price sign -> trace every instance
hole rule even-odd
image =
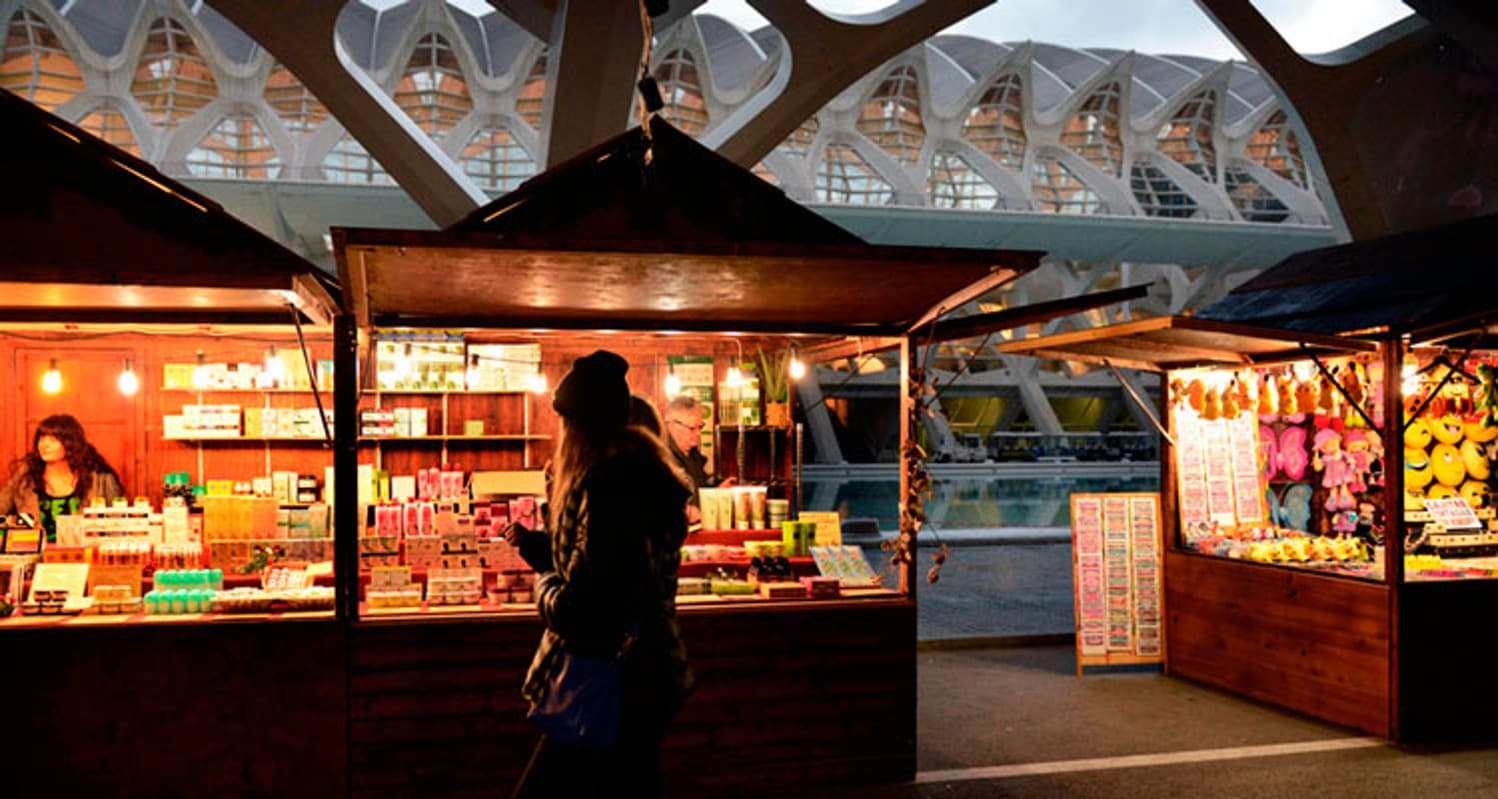
[[[1473,509],[1466,499],[1461,497],[1439,499],[1426,499],[1424,503],[1425,509],[1431,513],[1433,521],[1443,526],[1448,530],[1473,529],[1480,529],[1482,525],[1476,516]]]

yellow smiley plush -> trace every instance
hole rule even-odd
[[[1483,447],[1473,440],[1466,440],[1461,443],[1460,450],[1464,467],[1468,475],[1474,480],[1485,481],[1490,477],[1490,467]]]
[[[1416,419],[1410,423],[1404,434],[1404,442],[1407,449],[1414,449],[1425,450],[1430,443],[1432,438],[1431,429],[1424,419]]]
[[[1404,454],[1404,483],[1407,489],[1421,489],[1430,484],[1434,478],[1429,456],[1423,449],[1415,448],[1406,448]]]
[[[1437,484],[1429,488],[1426,497],[1428,499],[1436,500],[1443,499],[1448,499],[1457,495],[1457,490],[1447,485]]]
[[[1462,439],[1464,432],[1464,427],[1460,418],[1453,414],[1447,414],[1428,423],[1429,430],[1436,441],[1445,444],[1455,444]]]
[[[1460,451],[1451,444],[1440,443],[1435,445],[1430,454],[1430,462],[1435,479],[1442,485],[1454,488],[1459,486],[1465,481],[1467,474]]]
[[[1489,426],[1483,423],[1482,418],[1464,422],[1464,434],[1466,439],[1478,443],[1489,443],[1498,437],[1498,426]]]
[[[1486,483],[1475,480],[1469,480],[1462,485],[1459,493],[1474,508],[1485,507],[1491,490]]]

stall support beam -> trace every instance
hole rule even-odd
[[[1385,432],[1384,463],[1385,484],[1383,493],[1385,522],[1384,553],[1385,580],[1388,586],[1389,650],[1388,680],[1389,708],[1389,736],[1398,741],[1400,734],[1400,629],[1399,602],[1404,575],[1404,528],[1403,524],[1404,472],[1402,440],[1398,432],[1402,430],[1403,401],[1402,388],[1403,342],[1398,339],[1388,339],[1382,345]]]
[[[339,619],[352,620],[357,609],[358,595],[358,539],[362,521],[359,517],[358,452],[358,413],[359,391],[357,327],[355,317],[350,314],[340,314],[334,321],[334,444],[334,516],[336,611]]]

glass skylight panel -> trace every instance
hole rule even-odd
[[[1285,221],[1289,216],[1288,208],[1249,173],[1246,169],[1236,166],[1228,166],[1224,171],[1224,186],[1231,202],[1246,221],[1276,223]]]
[[[363,146],[349,134],[345,133],[324,158],[321,165],[323,173],[330,182],[349,184],[393,185],[394,182],[377,160],[370,156]]]
[[[709,124],[709,115],[703,96],[702,84],[694,60],[686,49],[674,49],[661,59],[653,74],[665,104],[660,114],[682,131],[694,137],[700,135]]]
[[[839,144],[831,144],[825,149],[816,177],[816,193],[819,199],[825,202],[871,205],[885,205],[893,198],[893,187],[886,181],[850,146]]]
[[[1216,154],[1212,136],[1212,122],[1216,101],[1216,93],[1209,90],[1198,93],[1181,106],[1168,122],[1163,125],[1156,138],[1156,150],[1186,167],[1207,182],[1216,183]]]
[[[462,165],[466,174],[475,180],[482,189],[488,192],[506,192],[515,188],[530,177],[536,174],[537,166],[532,157],[507,129],[500,127],[483,129],[475,133],[464,148],[462,155]]]
[[[1245,154],[1256,163],[1303,189],[1310,189],[1310,184],[1296,134],[1283,110],[1276,110],[1251,137],[1245,148]]]
[[[1032,168],[1032,192],[1037,210],[1055,213],[1080,214],[1091,214],[1099,212],[1102,206],[1100,199],[1076,174],[1056,157],[1047,155],[1036,158]]]
[[[547,87],[547,54],[544,49],[531,66],[516,102],[516,113],[534,129],[539,130],[541,126],[545,95]]]
[[[409,60],[405,71],[395,90],[394,99],[418,125],[425,132],[434,139],[439,139],[462,119],[473,107],[466,80],[456,55],[446,40],[438,34],[427,34],[419,40]]]
[[[154,124],[169,129],[216,98],[218,91],[211,69],[192,38],[178,21],[161,16],[153,21],[130,90]]]
[[[891,71],[881,82],[863,106],[856,124],[856,129],[871,141],[886,151],[904,166],[914,165],[925,140],[925,131],[921,117],[919,85],[917,73],[911,66],[901,66]]]
[[[819,129],[819,121],[814,115],[797,127],[778,148],[780,152],[793,157],[804,158],[811,148]]]
[[[1061,143],[1110,175],[1121,176],[1123,148],[1119,130],[1120,84],[1116,81],[1105,84],[1089,97],[1067,122],[1060,136]]]
[[[931,204],[935,207],[967,209],[992,209],[997,205],[999,194],[996,188],[973,169],[961,155],[940,152],[933,155],[927,183]]]
[[[252,180],[265,180],[280,176],[282,162],[268,135],[255,117],[249,114],[236,114],[223,118],[188,154],[185,163],[190,174],[200,177]]]
[[[321,125],[329,116],[327,109],[295,76],[288,68],[279,63],[274,65],[268,77],[264,91],[265,100],[276,113],[288,130],[299,133],[310,131]]]
[[[1022,78],[1015,74],[1007,74],[996,79],[986,90],[969,112],[963,123],[962,136],[1005,168],[1017,170],[1022,167],[1027,138],[1023,122],[1024,116],[1022,101]]]
[[[140,152],[137,140],[124,115],[118,111],[100,107],[91,111],[78,122],[78,126],[118,148],[139,156]]]
[[[1194,215],[1198,207],[1195,201],[1157,166],[1147,162],[1136,162],[1131,169],[1130,187],[1135,198],[1147,216],[1175,218],[1186,218]]]
[[[77,64],[45,21],[35,12],[22,8],[10,19],[0,63],[0,86],[50,111],[83,91],[84,82]]]

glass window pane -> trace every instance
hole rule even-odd
[[[139,145],[124,115],[120,112],[104,108],[95,108],[79,121],[78,126],[111,144],[136,156],[141,156]]]
[[[1096,194],[1064,164],[1054,156],[1042,156],[1036,160],[1033,167],[1032,190],[1037,210],[1055,213],[1090,214],[1100,212],[1102,205]]]
[[[816,194],[821,201],[851,204],[884,205],[893,198],[893,187],[887,182],[859,155],[848,145],[833,144],[827,147],[816,175]]]
[[[463,150],[461,162],[466,174],[475,179],[481,188],[489,192],[505,192],[513,189],[537,172],[537,166],[534,160],[506,128],[483,128],[473,136]]]
[[[928,193],[934,207],[973,209],[993,209],[997,204],[999,195],[995,187],[977,173],[965,159],[955,154],[937,153],[933,155],[928,180]]]
[[[337,183],[391,185],[395,183],[377,160],[370,156],[363,146],[349,134],[345,133],[325,157],[322,162],[322,171],[329,181]]]
[[[890,72],[863,106],[856,124],[857,130],[891,155],[903,165],[908,166],[916,162],[925,139],[925,131],[921,116],[918,76],[912,67],[902,66]]]
[[[187,156],[186,163],[189,173],[201,177],[264,180],[280,176],[282,163],[274,146],[259,121],[249,114],[237,114],[222,119],[198,144]]]
[[[1245,146],[1245,154],[1255,162],[1302,189],[1312,190],[1296,134],[1283,110],[1274,112],[1252,136]]]
[[[1169,122],[1165,123],[1157,134],[1156,150],[1183,165],[1207,182],[1216,183],[1216,155],[1212,135],[1212,124],[1217,94],[1212,91],[1203,91],[1196,94],[1179,108]]]
[[[153,23],[148,34],[145,48],[135,71],[131,91],[153,124],[170,129],[214,99],[218,94],[215,80],[209,66],[191,37],[178,21],[162,16]]]
[[[409,60],[405,71],[395,90],[394,99],[424,132],[436,140],[458,123],[473,107],[466,80],[456,55],[445,39],[438,34],[428,34],[419,40]]]
[[[1109,174],[1120,177],[1123,148],[1119,130],[1120,84],[1115,81],[1104,85],[1088,98],[1066,124],[1061,135],[1061,143]]]
[[[84,82],[79,68],[56,35],[38,14],[28,9],[21,9],[12,18],[7,31],[3,53],[0,57],[0,86],[50,111],[83,91]]]
[[[1248,170],[1238,165],[1230,165],[1224,171],[1224,185],[1230,200],[1243,218],[1248,221],[1276,223],[1285,221],[1290,215],[1287,207],[1267,189],[1252,176]]]
[[[695,137],[701,134],[709,124],[709,115],[703,96],[701,83],[695,63],[689,52],[683,49],[675,49],[666,55],[653,72],[665,104],[660,114],[679,129]]]
[[[328,111],[296,77],[288,68],[278,63],[272,69],[268,77],[264,92],[265,99],[289,131],[301,133],[309,131],[321,125],[329,116]]]
[[[1023,122],[1022,83],[1020,76],[1009,73],[995,80],[970,110],[963,123],[962,136],[1005,168],[1019,170],[1022,166],[1027,139]]]
[[[1132,166],[1130,184],[1133,195],[1148,216],[1184,218],[1194,216],[1198,208],[1196,202],[1157,166],[1147,162],[1137,162]]]

